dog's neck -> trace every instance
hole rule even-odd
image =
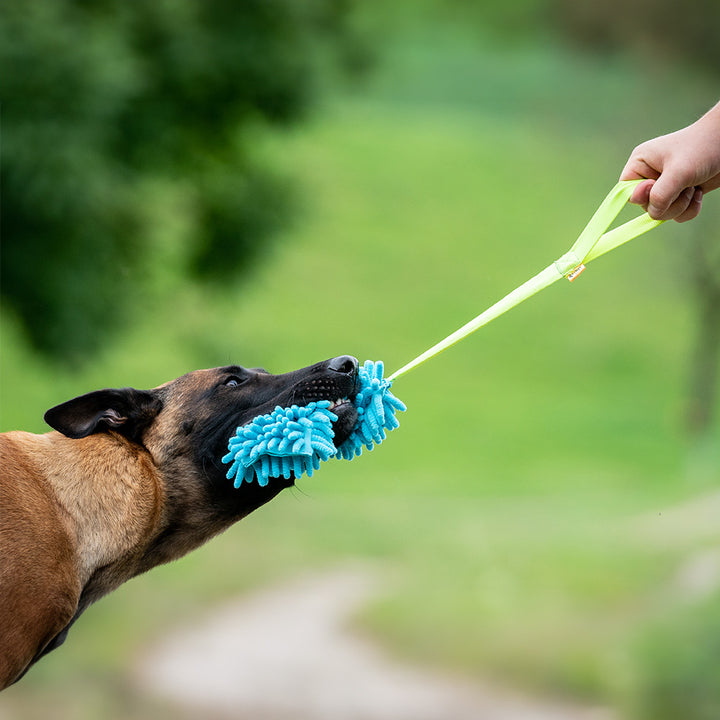
[[[38,481],[48,483],[56,500],[60,517],[75,550],[78,578],[83,591],[82,609],[131,578],[156,566],[176,559],[195,549],[273,497],[291,482],[279,483],[272,487],[261,488],[254,484],[242,493],[234,489],[228,480],[227,488],[217,490],[196,475],[198,471],[185,457],[163,458],[159,468],[156,460],[143,446],[128,442],[114,432],[101,433],[80,439],[70,439],[56,432],[39,435],[14,431],[12,440],[31,460],[37,471]]]
[[[79,580],[83,586],[98,568],[113,564],[121,558],[134,554],[159,523],[163,504],[163,492],[148,454],[138,446],[129,446],[111,432],[77,440],[71,440],[56,432],[43,434],[13,433],[15,442],[32,456],[40,477],[52,487],[64,526],[76,549]],[[82,452],[86,445],[92,445],[92,452]]]

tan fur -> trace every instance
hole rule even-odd
[[[0,459],[4,480],[0,486],[2,515],[0,538],[3,556],[0,566],[0,622],[3,650],[0,654],[0,688],[9,683],[31,658],[69,622],[77,607],[81,589],[99,567],[111,565],[132,555],[158,524],[160,516],[162,489],[153,474],[150,459],[132,448],[117,434],[95,435],[79,440],[71,440],[56,432],[40,435],[12,431],[0,436]],[[49,623],[45,619],[55,615],[57,620]]]
[[[5,477],[0,485],[0,506],[2,510],[2,522],[0,526],[0,545],[3,551],[0,566],[0,626],[2,650],[0,654],[0,689],[9,684],[25,669],[30,659],[50,641],[73,617],[82,586],[77,576],[77,558],[69,524],[62,519],[62,510],[55,499],[51,488],[24,449],[34,436],[15,433],[0,437],[0,466]]]

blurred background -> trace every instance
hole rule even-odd
[[[0,96],[2,100],[2,314],[0,318],[0,428],[44,432],[43,412],[59,402],[100,387],[152,387],[195,368],[237,363],[283,372],[344,353],[383,361],[391,372],[470,319],[567,250],[618,176],[634,145],[692,122],[718,100],[720,4],[701,0],[684,9],[669,0],[412,0],[269,0],[127,3],[111,0],[4,1],[0,6]],[[355,625],[400,659],[541,695],[606,706],[627,720],[720,718],[720,463],[718,379],[720,360],[720,193],[707,196],[700,218],[686,225],[668,224],[595,263],[572,287],[560,283],[396,383],[393,390],[410,408],[386,444],[350,463],[331,463],[198,552],[133,581],[86,612],[65,643],[0,698],[1,718],[140,718],[178,715],[133,688],[133,662],[148,644],[224,600],[286,578],[360,559],[391,573],[393,584],[354,619]]]

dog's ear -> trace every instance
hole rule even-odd
[[[132,440],[138,440],[144,430],[153,420],[162,408],[162,400],[152,391],[143,391],[130,388],[100,390],[83,395],[56,406],[47,411],[44,416],[46,423],[66,436],[75,439],[82,438],[92,434],[109,430],[117,431]]]

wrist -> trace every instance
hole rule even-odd
[[[693,124],[706,130],[711,131],[716,133],[720,133],[720,102],[719,102],[711,108]]]

